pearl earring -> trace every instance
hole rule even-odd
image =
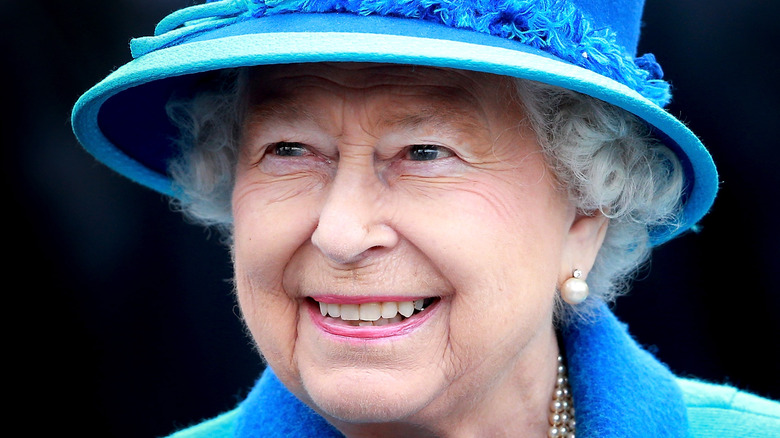
[[[582,271],[578,269],[574,269],[572,276],[564,282],[561,288],[561,295],[564,301],[571,305],[577,305],[584,301],[589,296],[589,287],[582,277]]]

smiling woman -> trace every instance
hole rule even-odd
[[[544,431],[548,398],[554,385],[557,351],[551,310],[560,264],[590,267],[586,254],[595,254],[606,219],[602,215],[578,216],[551,179],[533,134],[521,124],[522,112],[506,93],[505,80],[484,80],[484,74],[380,65],[312,65],[282,67],[253,80],[261,84],[249,94],[262,96],[260,109],[248,108],[248,128],[242,135],[233,196],[233,246],[238,296],[242,309],[263,309],[245,313],[246,322],[269,365],[296,396],[309,401],[343,431],[366,429],[365,423],[401,422],[441,437],[452,427],[480,433],[475,421],[505,425],[508,419],[500,404],[519,393],[538,394],[511,414],[515,431],[530,423]],[[378,320],[382,306],[389,312],[384,325],[348,324],[352,320]],[[338,311],[339,317],[325,317],[311,299]],[[432,305],[413,315],[415,301],[420,308],[427,299]],[[413,156],[421,144],[429,153]],[[511,273],[500,267],[513,259]],[[278,316],[273,323],[267,322],[267,312]],[[448,114],[456,117],[430,117],[425,114]],[[286,153],[292,141],[296,146],[292,155]],[[463,399],[465,393],[483,395]]]
[[[134,42],[136,59],[84,95],[74,110],[74,130],[87,149],[116,170],[174,198],[185,215],[225,233],[233,259],[236,295],[247,330],[268,366],[250,394],[234,410],[180,432],[176,436],[537,437],[715,436],[750,436],[780,425],[778,404],[735,389],[677,377],[634,342],[606,305],[625,290],[632,273],[648,259],[651,249],[693,227],[713,202],[718,180],[711,159],[696,137],[662,108],[669,90],[652,55],[634,58],[642,2],[629,2],[619,11],[595,1],[407,2],[248,1],[211,2],[179,11],[160,22],[156,36]]]

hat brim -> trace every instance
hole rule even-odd
[[[477,71],[538,81],[578,91],[622,108],[645,120],[653,129],[656,135],[679,156],[685,171],[684,209],[678,226],[652,230],[653,245],[659,244],[694,226],[713,204],[718,185],[716,169],[710,155],[696,136],[682,123],[663,109],[625,85],[581,67],[575,66],[536,49],[513,41],[435,24],[389,17],[360,17],[348,14],[288,14],[241,22],[202,33],[182,43],[150,52],[119,68],[83,95],[74,106],[72,121],[74,132],[81,144],[100,161],[134,181],[167,195],[176,196],[175,190],[166,172],[166,162],[173,152],[171,139],[176,133],[168,121],[164,107],[172,94],[195,83],[201,73],[227,68],[258,65],[322,62],[368,62],[419,65]]]

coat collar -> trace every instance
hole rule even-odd
[[[648,352],[641,348],[628,333],[626,325],[622,323],[607,309],[606,305],[602,305],[589,320],[565,327],[562,334],[568,363],[568,372],[576,409],[577,437],[642,437],[675,438],[688,436],[687,411],[681,391],[672,372]]]
[[[629,335],[626,328],[603,304],[593,318],[564,328],[562,332],[568,364],[570,381],[577,415],[577,436],[589,438],[619,438],[652,436],[657,438],[687,437],[687,415],[681,392],[672,373],[649,353],[641,348]],[[271,369],[266,370],[241,406],[236,431],[236,437],[264,436],[269,437],[341,437],[340,433],[310,408],[301,402],[282,385]]]

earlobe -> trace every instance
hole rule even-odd
[[[567,236],[562,257],[559,284],[572,277],[572,273],[574,269],[580,270],[586,275],[592,268],[598,253],[603,243],[610,220],[598,210],[589,214],[578,214],[572,223]]]

